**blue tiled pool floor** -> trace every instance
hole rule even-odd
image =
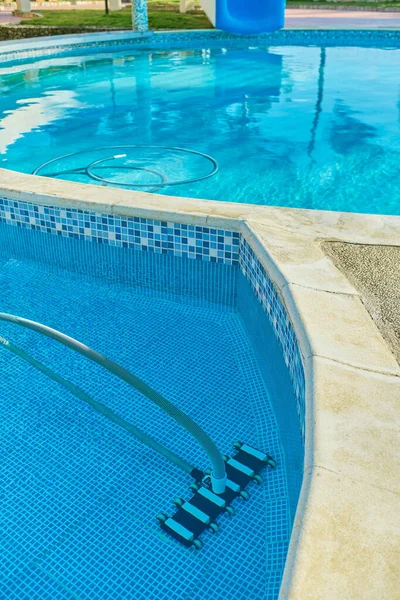
[[[0,598],[11,600],[190,599],[277,598],[289,539],[291,519],[282,446],[266,388],[235,303],[237,268],[231,266],[231,292],[226,294],[225,304],[176,296],[108,279],[94,278],[8,255],[4,250],[0,263],[0,309],[45,323],[72,336],[124,365],[190,414],[212,436],[222,451],[230,453],[234,439],[242,439],[274,455],[278,461],[277,469],[268,473],[263,487],[254,486],[248,503],[236,503],[236,517],[222,517],[219,535],[205,534],[203,551],[187,550],[161,533],[154,516],[161,510],[172,512],[172,499],[177,495],[188,496],[189,477],[3,348],[0,352],[0,438],[1,473],[0,548],[1,555]],[[192,439],[144,398],[80,356],[33,333],[1,323],[0,334],[20,346],[157,439],[201,467],[208,467],[207,458]]]

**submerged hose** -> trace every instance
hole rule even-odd
[[[186,472],[190,473],[196,468],[143,432],[131,423],[122,418],[116,414],[109,408],[100,402],[95,400],[78,387],[52,370],[17,346],[0,336],[0,345],[19,357],[43,373],[48,377],[62,386],[78,398],[88,404],[95,410],[130,433],[143,443],[150,447],[169,460]]]
[[[0,313],[0,320],[12,323],[32,330],[42,334],[70,348],[96,363],[127,383],[149,399],[187,430],[199,443],[207,454],[212,464],[212,486],[215,493],[222,494],[225,490],[226,476],[225,463],[221,454],[211,438],[187,415],[140,379],[118,364],[74,339],[56,330],[39,323],[13,315],[5,313]]]
[[[45,174],[44,177],[55,177],[67,174],[81,174],[85,175],[93,180],[120,187],[141,188],[154,187],[158,189],[173,186],[189,184],[200,182],[211,177],[217,173],[219,169],[218,163],[213,157],[202,152],[187,148],[152,145],[119,145],[115,146],[96,147],[89,150],[80,151],[67,154],[48,160],[40,165],[32,171],[32,175],[39,175],[41,170],[50,165],[67,158],[88,154],[90,152],[97,152],[107,150],[133,150],[138,149],[165,150],[184,153],[200,157],[210,162],[212,166],[212,170],[208,173],[199,177],[174,181],[170,181],[160,172],[143,167],[123,166],[117,168],[124,169],[141,170],[151,172],[160,176],[162,180],[158,183],[153,184],[149,183],[130,183],[117,182],[100,176],[93,173],[93,168],[106,169],[110,167],[101,166],[101,163],[114,159],[125,157],[127,154],[114,155],[103,159],[95,160],[85,167]]]

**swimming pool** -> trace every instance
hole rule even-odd
[[[220,518],[221,531],[215,536],[205,533],[202,552],[186,548],[160,531],[154,516],[161,510],[171,513],[174,496],[190,497],[188,476],[17,357],[0,347],[1,391],[1,438],[3,506],[1,513],[2,555],[0,595],[9,599],[122,598],[274,598],[278,595],[302,479],[304,447],[304,378],[296,339],[279,297],[247,242],[236,232],[137,218],[125,218],[74,209],[51,207],[3,199],[0,203],[0,295],[2,311],[39,321],[67,333],[130,369],[198,421],[223,451],[229,453],[234,439],[241,438],[276,457],[277,469],[266,472],[263,486],[252,485],[249,502],[235,501],[236,516]],[[204,454],[189,436],[139,394],[92,363],[36,333],[2,322],[0,334],[187,459],[204,468],[208,465]]]
[[[336,37],[323,32],[308,33],[299,45],[299,33],[279,32],[273,35],[244,42],[225,38],[191,42],[172,36],[169,43],[179,49],[171,51],[163,40],[152,49],[127,47],[123,50],[102,45],[89,54],[76,49],[73,56],[36,58],[1,68],[1,106],[0,135],[1,167],[98,185],[120,186],[171,195],[257,204],[400,215],[398,184],[400,179],[398,94],[397,77],[400,51],[395,32],[354,36],[350,31]],[[199,179],[216,170],[207,156],[216,161],[220,170],[208,178],[184,184],[178,182]],[[368,75],[362,66],[369,64]]]
[[[220,519],[221,531],[216,537],[206,532],[202,551],[187,550],[161,532],[154,517],[158,511],[174,512],[171,500],[178,495],[188,498],[188,477],[71,396],[1,347],[2,393],[2,477],[2,571],[0,595],[12,598],[172,598],[278,597],[285,567],[282,594],[295,597],[305,587],[322,596],[331,577],[331,550],[342,564],[341,585],[370,585],[361,569],[355,569],[348,537],[349,502],[342,489],[343,473],[332,476],[332,447],[336,447],[335,431],[323,427],[326,390],[336,396],[340,381],[342,406],[354,388],[344,379],[320,378],[325,367],[314,353],[309,333],[326,338],[322,352],[330,369],[337,360],[337,329],[321,331],[321,302],[350,301],[348,288],[325,262],[321,270],[320,236],[328,223],[352,224],[348,242],[361,239],[366,231],[375,231],[366,240],[395,240],[395,218],[279,210],[151,196],[23,176],[2,170],[3,181],[0,202],[1,308],[61,328],[132,369],[192,415],[215,439],[223,452],[232,452],[231,442],[242,434],[247,441],[277,457],[277,470],[267,471],[263,487],[252,487],[249,503],[235,502],[236,517]],[[1,335],[28,351],[127,418],[139,420],[143,428],[204,469],[208,461],[195,443],[137,395],[80,357],[26,330],[2,324]],[[138,52],[122,33],[114,49],[109,40],[71,45],[66,40],[16,43],[8,49],[7,60],[15,60],[15,70],[48,54],[51,61],[96,55],[105,50],[104,59]],[[144,50],[159,50],[172,40],[179,53],[192,44],[205,48],[205,36],[196,33],[189,41],[185,34],[152,36],[141,41]],[[347,40],[353,48],[396,45],[396,34],[367,32]],[[263,46],[301,46],[316,40],[314,32],[282,32]],[[348,353],[348,341],[356,366],[364,365],[364,346],[347,323],[340,345]],[[343,34],[319,32],[325,48],[344,46]],[[316,468],[314,435],[325,443],[327,455]],[[313,320],[293,298],[311,294]],[[309,223],[315,219],[315,247],[305,244]],[[206,47],[221,49],[221,37],[212,31]],[[371,329],[365,347],[380,345]],[[224,37],[224,47],[235,48],[236,40]],[[319,520],[322,491],[325,509],[323,523]],[[337,528],[337,515],[343,515],[344,528]],[[383,576],[376,589],[388,589]],[[363,525],[373,514],[368,504]],[[351,480],[351,502],[358,502]],[[343,230],[331,227],[328,238]],[[380,504],[382,514],[394,511]],[[372,325],[369,316],[362,329]],[[369,361],[361,376],[372,368]]]

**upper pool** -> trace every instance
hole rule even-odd
[[[32,174],[47,161],[54,161],[39,170],[39,174],[101,185],[121,186],[169,195],[269,205],[384,214],[400,214],[398,195],[400,177],[399,48],[320,45],[276,45],[244,47],[208,48],[205,43],[203,50],[134,50],[105,53],[103,47],[97,54],[42,58],[4,67],[0,70],[1,98],[0,141],[1,167]],[[214,162],[197,154],[168,149],[177,147],[206,154],[216,161],[220,170],[210,177],[190,183],[170,184],[200,178],[216,169]],[[139,148],[123,148],[119,146],[146,146]]]

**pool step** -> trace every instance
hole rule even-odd
[[[214,494],[211,487],[210,471],[204,472],[201,483],[196,476],[196,483],[192,483],[190,488],[194,495],[188,500],[181,498],[175,498],[173,502],[178,509],[172,517],[161,511],[157,516],[161,528],[171,536],[187,547],[193,546],[197,549],[201,548],[203,544],[199,537],[207,529],[213,533],[218,532],[218,525],[216,520],[223,512],[233,517],[234,511],[231,503],[238,497],[246,501],[249,497],[249,492],[245,489],[251,481],[261,484],[263,480],[260,473],[266,467],[276,468],[276,462],[271,456],[241,442],[235,442],[234,446],[236,453],[231,457],[225,455],[227,479],[225,493],[220,495]]]

